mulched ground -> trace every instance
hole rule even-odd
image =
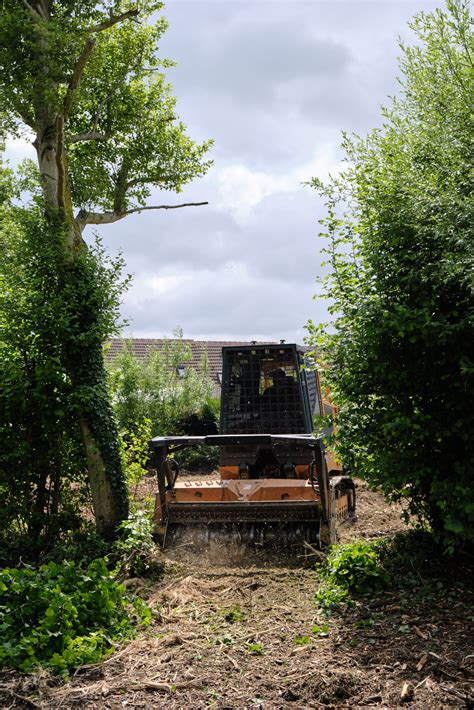
[[[471,558],[431,575],[429,561],[421,570],[413,569],[415,584],[409,591],[384,593],[350,611],[327,619],[313,603],[318,583],[316,568],[319,556],[308,551],[309,556],[249,555],[233,548],[217,547],[203,555],[194,553],[186,545],[165,554],[167,569],[165,580],[142,590],[156,614],[156,623],[142,635],[101,664],[81,669],[66,685],[43,673],[27,676],[6,673],[0,679],[0,701],[3,707],[76,708],[294,708],[420,708],[474,707],[474,650],[472,646],[474,613]],[[358,521],[340,535],[344,541],[364,537],[369,539],[406,530],[397,507],[386,505],[380,494],[358,484]]]

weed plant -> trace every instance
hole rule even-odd
[[[3,641],[0,647],[0,666],[16,668],[28,672],[41,665],[65,676],[72,669],[84,664],[97,662],[114,649],[116,644],[134,635],[134,620],[146,625],[150,619],[150,610],[138,597],[132,601],[126,594],[124,587],[117,582],[107,568],[104,559],[97,559],[84,568],[66,560],[61,563],[50,562],[37,569],[27,566],[19,569],[7,568],[0,571],[0,631]]]
[[[335,547],[329,555],[321,572],[322,584],[316,595],[317,604],[325,611],[330,611],[341,608],[344,604],[353,604],[352,596],[360,596],[379,591],[388,585],[389,577],[382,565],[380,559],[382,543],[360,541]]]
[[[451,586],[454,578],[458,578],[461,572],[466,566],[466,558],[460,559],[447,554],[431,534],[421,530],[414,530],[409,532],[371,542],[361,541],[334,547],[320,571],[321,584],[315,598],[317,605],[328,614],[356,605],[360,601],[366,601],[386,590],[397,591],[403,598],[407,596],[411,599],[427,600],[437,598],[441,592]],[[463,584],[463,580],[458,579],[458,586]]]

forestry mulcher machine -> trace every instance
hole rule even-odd
[[[150,442],[158,480],[155,510],[155,532],[165,547],[187,530],[192,532],[192,540],[208,541],[225,536],[236,542],[259,545],[269,542],[285,545],[299,544],[303,541],[321,546],[335,541],[336,524],[355,516],[355,492],[353,480],[342,474],[341,468],[325,447],[324,439],[313,436],[313,421],[316,414],[333,414],[329,401],[323,399],[318,373],[308,365],[305,349],[293,344],[258,344],[223,348],[223,359],[220,434],[204,436],[156,437]],[[170,454],[186,447],[203,445],[219,446],[220,480],[179,480],[179,472]]]

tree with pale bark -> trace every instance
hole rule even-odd
[[[94,319],[94,280],[85,265],[90,253],[82,234],[87,225],[110,224],[142,210],[166,210],[207,203],[147,204],[154,189],[177,192],[192,179],[204,175],[210,164],[205,158],[210,142],[198,145],[189,138],[175,112],[175,100],[163,73],[172,63],[157,56],[159,40],[166,28],[166,20],[158,15],[163,3],[147,0],[4,0],[0,12],[0,113],[2,134],[30,137],[36,152],[40,189],[38,218],[54,249],[49,251],[50,266],[58,275],[55,288],[66,298],[69,328],[63,331],[57,356],[75,395],[73,410],[82,441],[98,531],[109,536],[127,513],[126,491],[120,461],[116,427],[107,394],[102,354],[104,332]]]

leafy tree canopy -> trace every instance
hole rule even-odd
[[[112,222],[145,205],[153,187],[179,192],[184,184],[205,172],[210,163],[203,160],[211,142],[198,145],[185,135],[185,127],[176,116],[174,98],[163,71],[173,63],[157,56],[159,42],[167,26],[166,20],[160,16],[153,24],[148,24],[151,16],[162,8],[162,3],[151,1],[131,2],[127,0],[92,2],[71,2],[67,0],[5,0],[0,17],[0,108],[4,117],[4,130],[39,133],[47,123],[63,122],[72,204],[78,208],[78,224]]]

